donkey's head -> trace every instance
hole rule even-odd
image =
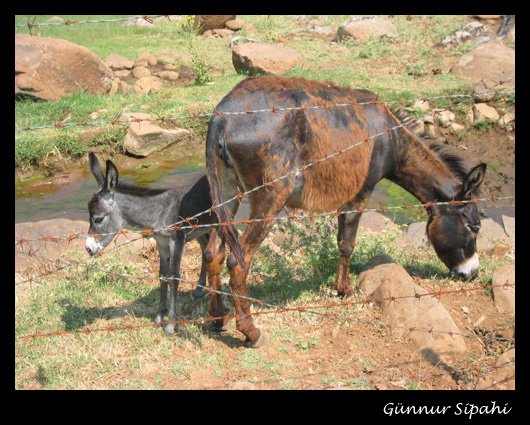
[[[478,208],[474,201],[457,205],[436,205],[428,208],[429,218],[427,225],[427,234],[438,256],[450,270],[452,274],[467,280],[477,276],[479,268],[479,260],[476,245],[476,239],[481,226]],[[486,168],[486,164],[480,164],[475,167],[464,177],[461,189],[454,199],[458,201],[469,201],[475,195],[483,180]]]
[[[93,196],[88,205],[90,217],[89,237],[87,238],[85,247],[89,254],[92,256],[105,248],[114,238],[116,232],[122,228],[124,221],[121,215],[120,210],[115,200],[115,191],[118,184],[118,171],[115,165],[109,160],[106,161],[106,176],[103,175],[99,161],[94,153],[89,153],[90,165],[90,169],[96,180],[100,189],[98,193]]]

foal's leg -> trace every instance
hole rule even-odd
[[[246,285],[246,280],[251,264],[252,258],[270,230],[276,217],[283,207],[286,201],[292,192],[284,186],[283,191],[275,190],[264,194],[260,193],[251,198],[251,211],[250,220],[270,217],[272,220],[254,221],[248,224],[240,240],[240,245],[244,254],[244,260],[245,264],[238,264],[233,255],[228,256],[227,264],[230,270],[230,285],[232,290],[236,316],[236,328],[246,336],[246,340],[251,346],[256,348],[262,346],[265,342],[265,336],[254,326],[250,310],[249,300],[247,299],[248,293]]]
[[[167,277],[169,277],[169,265],[170,255],[169,244],[166,239],[160,239],[156,241],[159,254],[160,264],[159,274],[160,280],[160,296],[158,313],[154,321],[156,325],[157,324],[161,323],[167,313],[167,298],[168,282]]]
[[[182,257],[185,239],[183,232],[177,232],[171,235],[169,241],[170,254],[169,269],[170,280],[169,285],[170,289],[169,298],[168,320],[169,322],[165,327],[164,331],[168,334],[173,334],[175,331],[177,316],[177,291],[180,281],[180,265]]]
[[[335,281],[335,287],[340,297],[346,297],[352,294],[349,266],[351,255],[355,246],[355,241],[359,223],[362,213],[349,213],[340,215],[338,219],[339,225],[337,240],[340,253],[340,257],[339,264]],[[349,204],[345,208],[354,210],[363,209],[369,198],[369,194],[353,204]]]
[[[206,249],[208,242],[209,238],[207,234],[197,238],[201,248],[201,268],[199,280],[197,286],[192,293],[194,298],[199,298],[203,296],[206,292],[206,263],[204,259],[204,253]]]

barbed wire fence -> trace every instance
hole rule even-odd
[[[317,165],[358,147],[386,134],[415,125],[415,119],[387,129],[306,164],[282,176],[277,177],[199,213],[158,229],[142,229],[140,237],[134,238],[104,251],[106,254],[139,240],[148,238],[157,232],[185,231],[232,225],[245,225],[256,221],[313,219],[317,217],[334,216],[356,212],[386,212],[393,209],[424,208],[436,205],[462,205],[469,202],[491,202],[496,205],[499,201],[510,200],[514,203],[516,197],[502,197],[480,198],[467,201],[428,202],[430,203],[395,206],[386,206],[382,205],[378,208],[366,208],[362,210],[335,211],[326,213],[302,215],[297,214],[249,220],[243,220],[203,225],[196,223],[196,219],[202,215],[214,213],[215,209],[232,202],[239,201],[260,189],[264,189],[299,172],[306,172]],[[256,316],[270,314],[305,313],[323,316],[337,315],[332,310],[342,307],[359,306],[387,301],[397,302],[401,299],[431,297],[439,299],[443,296],[464,294],[470,292],[491,289],[496,286],[514,287],[513,282],[506,282],[500,285],[482,284],[471,287],[452,290],[441,290],[405,296],[382,298],[369,298],[291,307],[274,305],[264,300],[251,297],[245,297],[228,292],[217,290],[201,285],[196,285],[208,291],[208,295],[218,294],[227,297],[243,297],[252,302],[257,308],[249,314]],[[383,102],[378,99],[372,102],[360,102],[317,105],[306,107],[283,107],[233,112],[214,111],[210,113],[175,116],[158,116],[155,120],[161,123],[173,123],[185,120],[207,119],[216,116],[252,115],[265,113],[276,114],[297,110],[324,110],[334,108],[350,108],[370,104],[398,105],[403,106],[419,100],[438,100],[445,99],[457,104],[478,99],[482,96],[508,96],[515,95],[515,90],[494,90],[515,77],[511,76],[482,92],[424,97],[406,101]],[[54,260],[41,255],[31,246],[31,242],[71,242],[77,239],[102,236],[105,234],[93,234],[73,233],[66,236],[43,235],[39,238],[20,238],[15,241],[15,250],[28,256],[45,261],[45,269],[36,275],[29,275],[27,279],[16,282],[16,286],[28,283],[44,283],[43,279],[72,268],[79,270],[94,267],[91,257],[81,261],[58,259]],[[104,332],[126,331],[159,326],[172,323],[179,325],[206,323],[223,319],[236,319],[238,314],[228,314],[220,317],[204,317],[188,319],[180,319],[175,322],[169,322],[107,327],[70,330],[61,330],[17,336],[16,340],[27,340],[45,337]],[[115,119],[108,121],[102,120],[98,121],[62,122],[39,126],[16,127],[16,132],[91,126],[127,126],[129,122]],[[30,22],[15,27],[27,27],[31,33],[32,28],[43,26],[63,26],[94,23],[122,22],[143,19],[148,22],[165,15],[137,16],[126,18],[53,22]],[[387,325],[391,328],[398,328],[409,332],[426,332],[432,335],[437,333],[461,336],[465,338],[479,338],[475,333],[452,332],[441,329]],[[159,281],[159,276],[147,274],[141,275],[106,271],[109,275],[132,282]],[[426,374],[419,378],[447,375],[455,376],[455,371]],[[358,318],[352,318],[351,323],[362,323],[374,325],[373,321],[364,321]],[[122,229],[111,234],[127,236],[128,229]],[[499,368],[497,364],[485,368],[489,371]],[[371,383],[374,385],[392,381],[388,379]],[[191,281],[179,277],[179,281],[193,285]],[[142,120],[133,118],[129,121],[141,122]],[[504,367],[515,362],[509,362],[499,367]],[[24,247],[30,248],[24,252]],[[315,311],[324,309],[328,311]],[[166,278],[170,280],[178,278]]]

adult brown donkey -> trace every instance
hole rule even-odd
[[[284,175],[288,176],[250,194],[251,220],[276,216],[285,205],[314,212],[363,210],[376,184],[384,177],[407,190],[423,203],[471,200],[484,179],[486,164],[468,167],[463,159],[449,152],[441,145],[423,140],[404,127],[399,119],[369,91],[344,88],[331,84],[295,78],[273,77],[253,77],[240,82],[219,104],[209,123],[206,150],[207,172],[214,205]],[[437,254],[453,274],[469,279],[477,274],[479,266],[476,244],[480,221],[476,203],[454,203],[428,206],[428,236]],[[244,334],[252,347],[264,344],[264,335],[253,325],[248,299],[236,297],[247,295],[246,280],[253,256],[272,226],[272,219],[248,223],[240,239],[233,226],[221,226],[231,252],[227,261],[237,317],[237,329]],[[352,291],[348,266],[354,246],[361,211],[339,215],[338,243],[340,256],[335,285],[340,296],[348,296]],[[224,245],[215,243],[218,236],[214,229],[205,252],[206,261],[220,268],[224,260]],[[237,200],[215,209],[220,222],[231,221],[238,206]],[[349,147],[353,148],[304,169],[306,165]],[[218,317],[225,313],[221,302],[210,311]],[[230,112],[270,110],[243,114],[230,114]],[[218,279],[213,282],[214,290],[220,283]],[[216,326],[223,327],[220,319]]]

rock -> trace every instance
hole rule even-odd
[[[125,22],[124,26],[129,26],[148,27],[154,27],[154,24],[150,22],[142,17],[138,17],[138,18],[130,20]]]
[[[499,268],[494,272],[492,280],[493,290],[493,294],[495,305],[498,311],[515,317],[515,286],[496,286],[498,285],[511,284],[515,285],[515,265],[511,265],[506,265]]]
[[[477,384],[477,390],[515,390],[515,348],[506,352],[499,357],[495,363],[493,370],[488,373],[485,377],[481,378]]]
[[[333,36],[334,32],[330,27],[324,26],[319,25],[315,23],[311,23],[306,27],[306,31],[325,36]]]
[[[126,69],[122,70],[118,70],[114,71],[114,76],[120,78],[126,78],[130,76],[131,75],[131,71]]]
[[[103,62],[100,58],[88,49],[68,41],[56,38],[32,36],[25,34],[15,34],[15,94],[20,93],[26,94],[42,100],[53,101],[58,100],[65,96],[86,90],[90,93],[103,95],[108,92],[112,84],[112,72]]]
[[[371,211],[369,211],[362,214],[359,224],[359,231],[361,234],[365,233],[369,234],[372,233],[376,233],[380,232],[384,230],[392,230],[396,228],[395,223],[390,219],[381,214]]]
[[[414,109],[418,109],[424,111],[429,111],[430,109],[430,105],[428,101],[426,100],[417,100],[413,105],[413,107]]]
[[[256,390],[257,388],[255,385],[249,382],[243,381],[237,381],[230,386],[230,390]]]
[[[252,23],[245,23],[243,28],[246,30],[247,35],[255,35],[256,31],[255,28]]]
[[[440,135],[440,133],[437,126],[431,123],[425,122],[425,127],[424,125],[425,131],[425,135],[426,135],[434,139],[438,138]]]
[[[460,331],[447,310],[439,300],[431,296],[416,297],[416,295],[425,294],[429,292],[417,285],[401,265],[389,261],[386,255],[381,262],[370,262],[359,275],[358,280],[360,289],[370,297],[374,298],[382,310],[384,316],[391,326],[393,336],[400,337],[408,337],[414,340],[419,349],[425,353],[433,353],[437,355],[452,352],[464,352],[467,348],[463,337],[459,335]],[[376,289],[370,292],[375,286]]]
[[[504,41],[507,43],[515,44],[515,23],[512,28],[507,32],[504,38]]]
[[[234,33],[232,30],[224,28],[220,29],[216,29],[212,30],[212,32],[213,34],[222,38],[229,37],[231,37]]]
[[[499,243],[506,243],[514,246],[515,240],[507,236],[502,226],[490,218],[481,220],[481,228],[478,235],[477,240],[477,250],[480,252],[485,251],[494,247]]]
[[[118,91],[120,79],[116,78],[112,80],[112,84],[108,94],[111,95],[113,95],[117,93]]]
[[[502,218],[505,232],[513,242],[513,245],[515,245],[515,238],[516,234],[515,229],[515,217],[511,217],[506,215],[502,215]]]
[[[45,22],[49,22],[62,23],[66,21],[62,18],[58,16],[54,16],[50,18]]]
[[[361,18],[357,18],[346,21],[340,25],[337,31],[337,39],[340,40],[351,38],[361,43],[365,42],[370,38],[374,37],[378,38],[383,37],[389,37],[391,38],[399,36],[395,26],[390,21],[377,17],[363,17]]]
[[[160,79],[156,77],[152,76],[147,76],[149,77],[144,77],[137,80],[134,85],[134,89],[135,93],[140,94],[147,94],[154,90],[158,89],[162,87],[162,83]]]
[[[131,122],[124,141],[124,146],[127,152],[133,155],[141,157],[145,157],[151,154],[162,150],[187,137],[190,133],[188,130],[179,128],[175,129],[164,129],[148,121],[142,121],[140,122]]]
[[[437,114],[436,117],[437,124],[444,128],[448,127],[454,122],[455,118],[455,114],[450,111],[446,110]]]
[[[158,62],[158,59],[152,54],[146,54],[139,57],[134,60],[135,65],[139,65],[141,63],[147,63],[148,66],[156,66]]]
[[[412,244],[418,246],[424,247],[425,248],[429,246],[429,241],[427,236],[426,227],[427,222],[416,222],[410,224],[407,228],[407,233],[406,231],[405,239],[408,244]]]
[[[206,31],[202,34],[202,35],[207,38],[214,38],[214,35],[212,30],[208,30]]]
[[[467,42],[471,42],[477,45],[483,43],[488,42],[492,39],[492,35],[485,25],[476,21],[468,23],[458,30],[447,36],[440,42],[434,45],[433,47],[448,49],[446,48],[453,48]]]
[[[499,125],[503,127],[515,121],[515,113],[513,112],[506,112],[499,121]]]
[[[125,82],[124,81],[120,81],[118,87],[118,93],[125,94],[129,93],[131,91],[131,87]]]
[[[295,66],[303,64],[301,55],[292,48],[278,45],[255,43],[236,45],[232,50],[232,60],[234,67],[238,73],[247,73],[251,75],[262,73],[280,74],[290,69]]]
[[[37,267],[43,264],[47,264],[60,258],[66,251],[73,250],[77,252],[84,252],[85,238],[75,238],[70,242],[67,240],[55,242],[36,241],[21,243],[15,247],[15,271],[20,272],[24,271],[30,267]],[[88,222],[77,220],[74,221],[62,218],[57,219],[43,220],[35,222],[19,223],[15,224],[15,242],[24,239],[38,239],[44,236],[49,236],[59,238],[65,238],[71,235],[79,234],[86,235],[90,226]],[[36,256],[30,256],[26,254],[30,252],[36,252]]]
[[[473,115],[473,123],[480,123],[488,120],[496,122],[499,120],[499,115],[496,109],[492,107],[485,103],[475,103],[472,109]]]
[[[231,20],[235,20],[236,15],[195,15],[194,28],[199,34],[203,34],[205,31],[224,28],[226,23]]]
[[[487,89],[495,85],[499,90],[498,82],[506,80],[503,87],[515,88],[515,50],[505,46],[500,42],[490,42],[481,45],[472,50],[461,57],[456,64],[452,66],[450,72],[467,77],[474,83],[484,80]],[[513,76],[511,80],[506,79]]]
[[[425,134],[425,123],[421,120],[417,120],[409,129],[415,133],[415,134],[420,135],[420,136]]]
[[[451,134],[456,135],[459,133],[464,131],[465,130],[465,126],[457,123],[455,122],[453,122],[449,127]]]
[[[133,69],[132,73],[134,77],[138,79],[151,76],[151,73],[149,69],[145,67],[141,66],[137,66]]]
[[[157,76],[163,79],[171,81],[177,81],[180,76],[178,72],[172,71],[162,71],[157,74]]]
[[[105,62],[108,66],[114,70],[131,69],[134,67],[134,62],[120,55],[114,54],[110,54],[105,60]]]
[[[173,64],[166,64],[162,67],[166,70],[172,71],[177,69],[177,67]]]
[[[254,43],[257,41],[256,40],[251,38],[240,36],[233,36],[228,44],[229,49],[230,48],[232,48],[237,45],[247,43]]]
[[[238,31],[242,29],[243,27],[243,23],[240,21],[236,19],[231,19],[233,20],[226,21],[225,24],[226,28],[233,31]]]

